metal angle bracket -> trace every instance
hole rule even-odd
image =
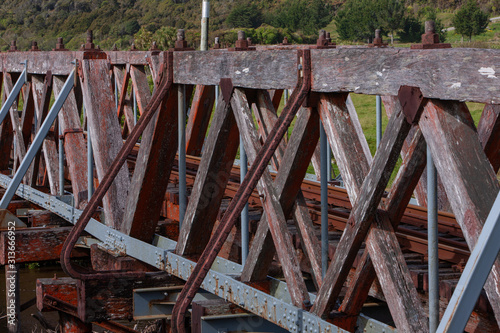
[[[405,86],[401,86],[398,92],[398,98],[400,102],[402,109],[406,119],[409,124],[417,124],[422,113],[424,107],[427,101],[428,100],[424,98],[420,88],[416,87],[409,86],[403,85]]]

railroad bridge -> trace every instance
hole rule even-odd
[[[500,320],[500,263],[496,257],[499,246],[487,236],[497,235],[499,150],[500,50],[478,49],[452,49],[430,37],[411,48],[391,48],[380,43],[366,47],[337,47],[322,35],[316,45],[251,46],[242,34],[234,48],[196,51],[187,48],[181,33],[173,51],[103,51],[93,44],[91,33],[80,51],[65,50],[61,39],[53,51],[18,51],[13,43],[10,52],[0,53],[2,96],[0,116],[1,256],[7,278],[21,278],[17,270],[22,263],[59,260],[68,276],[36,281],[36,304],[41,311],[58,311],[63,332],[90,332],[94,324],[115,332],[136,332],[120,320],[162,320],[165,330],[203,332],[251,331],[256,332],[427,332],[444,315],[438,331],[498,332]],[[380,96],[389,120],[373,157],[369,148],[349,93]],[[384,322],[366,314],[374,305],[386,304],[391,319]],[[341,175],[332,182],[327,172],[328,145]],[[485,105],[478,125],[474,124],[466,101]],[[402,163],[393,182],[388,183],[399,157]],[[19,299],[9,294],[6,299],[21,311]],[[306,174],[311,164],[317,176]],[[19,321],[8,330],[19,330]]]

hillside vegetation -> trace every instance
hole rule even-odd
[[[186,29],[188,42],[193,46],[198,46],[201,14],[201,0],[28,0],[3,0],[0,5],[0,50],[7,50],[11,40],[17,40],[18,49],[28,49],[32,41],[36,40],[41,49],[48,50],[54,48],[57,37],[63,37],[67,48],[78,49],[85,40],[85,33],[89,28],[94,31],[95,42],[104,49],[110,49],[115,43],[119,49],[128,49],[133,42],[141,48],[148,48],[151,40],[159,40],[160,46],[169,47],[175,35],[175,29],[182,28]],[[285,36],[297,43],[314,41],[317,35],[317,30],[328,26],[332,32],[335,31],[331,24],[335,14],[344,2],[339,0],[211,0],[210,5],[210,38],[220,36],[223,42],[230,43],[234,41],[236,34],[236,28],[244,27],[253,39],[262,43],[277,43]],[[405,2],[405,10],[416,12],[427,7],[436,8],[444,12],[452,12],[461,4],[461,0],[414,0]],[[500,0],[482,0],[479,5],[490,14],[496,13],[500,8]]]

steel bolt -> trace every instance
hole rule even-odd
[[[245,32],[241,30],[239,31],[238,32],[238,40],[245,40]]]
[[[376,29],[375,32],[375,38],[380,38],[380,34],[381,30],[380,29]]]
[[[425,21],[425,32],[428,33],[435,33],[435,22],[431,20],[427,21]]]
[[[178,29],[177,34],[177,41],[184,41],[185,39],[185,33],[184,29]]]

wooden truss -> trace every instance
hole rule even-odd
[[[427,306],[418,292],[396,232],[413,194],[425,206],[424,175],[426,146],[430,148],[440,179],[440,208],[453,213],[469,248],[473,248],[499,189],[497,174],[500,167],[500,86],[495,75],[482,68],[500,68],[500,53],[495,50],[449,49],[428,50],[353,48],[311,50],[311,81],[306,102],[301,104],[289,138],[281,137],[269,165],[276,171],[264,170],[255,190],[263,210],[252,240],[248,258],[238,278],[247,285],[263,287],[274,261],[282,271],[292,304],[349,331],[353,331],[365,300],[378,289],[387,303],[396,327],[400,332],[428,332]],[[186,135],[186,154],[200,158],[182,227],[178,231],[175,253],[186,258],[199,258],[225,214],[233,176],[232,172],[241,137],[250,165],[254,163],[274,127],[279,125],[280,103],[283,89],[295,89],[302,68],[296,48],[247,52],[221,50],[208,52],[176,51],[170,64],[166,52],[104,52],[93,50],[74,52],[23,52],[0,54],[2,98],[6,100],[22,68],[20,61],[28,60],[28,81],[21,93],[22,110],[15,103],[0,128],[0,172],[7,174],[17,169],[49,108],[51,95],[58,96],[76,58],[79,79],[24,179],[25,184],[32,187],[44,187],[53,195],[60,193],[58,151],[64,149],[65,189],[73,194],[75,207],[82,209],[87,206],[87,137],[91,138],[95,164],[95,185],[101,183],[135,126],[134,100],[141,118],[147,111],[169,69],[173,74],[173,82],[143,133],[135,151],[136,155],[120,168],[102,201],[103,222],[120,233],[147,243],[152,243],[162,215],[167,191],[177,180],[177,161],[178,85],[185,85],[189,112]],[[340,239],[331,253],[327,274],[322,276],[321,247],[302,187],[309,164],[319,165],[318,144],[320,122],[324,128],[345,186],[351,209]],[[376,155],[371,154],[348,93],[382,95],[389,121]],[[495,321],[471,320],[467,329],[471,331],[494,330],[500,321],[500,262],[498,258],[484,287]],[[315,300],[310,298],[298,251],[306,258],[317,293]],[[56,258],[69,227],[46,231],[56,236],[49,241],[59,246],[58,251],[50,251],[46,260]],[[465,101],[484,103],[485,107],[476,129]],[[215,91],[222,79],[230,80],[234,88],[231,92],[222,92],[216,102]],[[405,91],[412,87],[421,92],[422,98],[417,100],[405,99]],[[402,164],[393,183],[389,186],[389,178],[400,156]],[[83,284],[92,300],[92,281]],[[37,234],[23,230],[23,237],[30,239]],[[238,242],[230,235],[227,246]],[[299,242],[294,239],[290,229],[295,229]],[[105,271],[98,262],[93,269]]]

